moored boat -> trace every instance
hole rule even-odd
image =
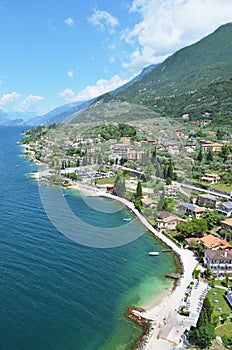
[[[155,256],[159,255],[159,252],[149,252],[148,254],[151,256]]]

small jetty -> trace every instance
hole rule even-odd
[[[168,252],[170,252],[174,251],[170,248],[168,249],[163,249],[162,251],[163,253]]]
[[[166,274],[165,275],[165,276],[171,278],[175,279],[179,279],[180,278],[180,274],[178,273],[176,274],[172,273],[168,273]]]

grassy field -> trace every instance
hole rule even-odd
[[[231,192],[232,191],[232,187],[231,185],[221,184],[223,183],[218,183],[216,184],[210,185],[210,187],[221,190],[228,192]]]
[[[216,328],[215,331],[216,335],[221,337],[225,336],[232,337],[232,323],[224,325],[221,326]]]
[[[222,315],[223,314],[228,314],[228,316],[231,312],[231,310],[225,298],[224,299],[225,291],[225,290],[217,288],[212,288],[207,294],[207,296],[210,302],[213,307],[213,315],[218,316]],[[218,303],[217,304],[213,301],[218,299]],[[218,311],[217,309],[221,307],[222,311]],[[218,294],[217,295],[213,295],[214,292]]]

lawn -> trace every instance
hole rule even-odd
[[[115,180],[115,177],[110,177],[112,178],[106,178],[98,179],[96,180],[96,184],[102,184],[100,185],[107,184],[114,184]]]
[[[231,337],[232,335],[232,323],[228,324],[226,324],[216,328],[215,331],[216,335],[221,337],[226,336]]]
[[[212,184],[211,187],[217,189],[222,190],[227,192],[231,192],[232,190],[232,186],[230,185],[225,184],[221,183],[215,183],[217,184]]]
[[[223,280],[214,280],[214,284],[217,286],[221,286],[225,287],[225,283],[226,279],[221,279]],[[229,286],[232,287],[232,280],[230,277],[229,280]]]
[[[225,290],[217,288],[212,288],[207,294],[208,300],[209,298],[210,303],[213,307],[213,315],[218,316],[222,316],[220,315],[225,314],[229,315],[231,312],[230,306],[228,304],[225,298],[224,299],[225,291]],[[218,299],[218,303],[217,304],[213,301]],[[222,308],[222,311],[218,311],[217,308]],[[218,295],[213,295],[214,292],[218,293],[216,294]]]

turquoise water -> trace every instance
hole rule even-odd
[[[132,305],[141,306],[169,287],[171,283],[163,277],[166,272],[177,271],[173,256],[167,253],[154,258],[147,255],[150,250],[161,251],[164,247],[143,229],[139,222],[135,230],[144,231],[144,235],[132,243],[116,248],[98,249],[80,245],[66,238],[51,224],[42,206],[37,184],[24,175],[37,169],[25,159],[20,157],[21,149],[16,143],[20,138],[21,127],[0,127],[0,180],[1,184],[0,197],[1,208],[0,215],[1,220],[0,231],[0,270],[1,274],[0,293],[0,350],[109,350],[130,349],[132,344],[140,337],[140,329],[125,318],[126,308]],[[88,207],[78,193],[70,192],[66,199],[73,211],[79,213],[86,222],[102,226],[121,226],[124,218],[131,214],[125,208],[111,216],[109,225],[109,214],[98,213]],[[93,199],[97,204],[98,199]]]

